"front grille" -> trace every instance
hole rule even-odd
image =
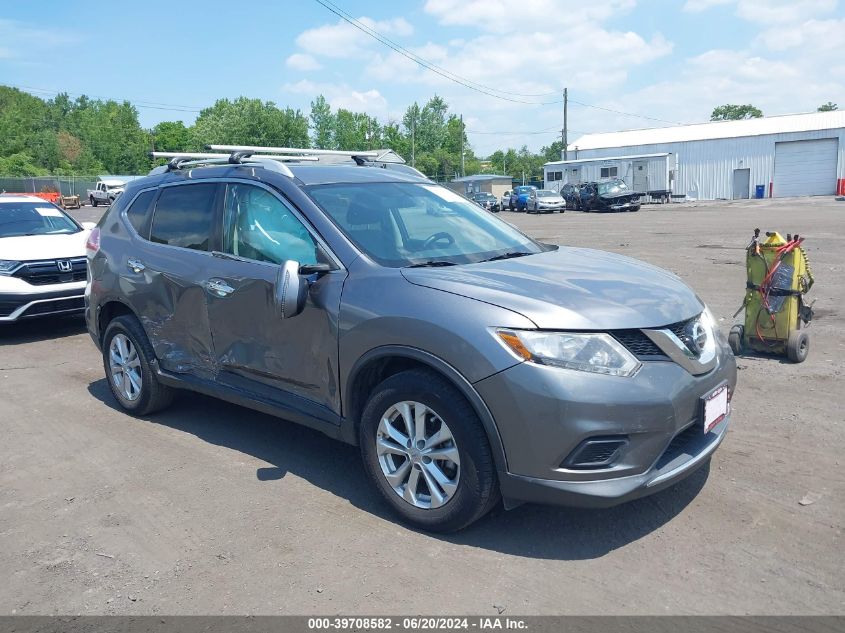
[[[694,317],[681,322],[680,322],[669,325],[662,329],[667,329],[673,332],[679,339],[684,340],[687,335],[687,328],[689,324],[697,319],[699,317]]]
[[[67,283],[87,280],[87,272],[86,259],[83,257],[70,259],[48,260],[33,262],[28,262],[21,266],[13,275],[33,285],[43,285]],[[63,271],[59,269],[59,262],[68,262],[71,266],[71,271]]]
[[[80,310],[84,309],[84,297],[75,297],[66,299],[58,299],[34,304],[24,312],[21,316],[26,317],[42,315],[72,310]]]
[[[612,336],[623,345],[640,360],[663,360],[667,358],[660,348],[640,330],[633,329],[631,330],[619,330],[611,332]]]

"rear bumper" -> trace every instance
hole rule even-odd
[[[0,294],[0,323],[14,322],[23,319],[66,314],[82,313],[84,309],[84,281],[79,288],[75,282],[74,287],[59,290],[35,292],[24,294]]]

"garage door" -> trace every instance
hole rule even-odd
[[[774,197],[825,195],[835,195],[838,143],[838,139],[827,139],[784,142],[776,143],[775,154]]]

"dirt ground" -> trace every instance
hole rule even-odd
[[[804,234],[817,284],[810,295],[817,299],[809,359],[801,366],[766,357],[741,357],[731,431],[707,470],[658,495],[605,511],[526,506],[507,512],[500,509],[462,533],[446,537],[415,532],[398,525],[366,481],[357,450],[290,423],[201,396],[184,394],[170,410],[143,421],[118,412],[104,379],[101,360],[80,319],[32,321],[0,330],[0,614],[464,614],[845,614],[845,386],[845,203],[826,198],[653,206],[632,214],[501,215],[534,236],[551,242],[600,248],[627,254],[673,270],[698,290],[726,332],[745,291],[744,248],[754,227]],[[102,210],[84,208],[76,216],[86,220]]]

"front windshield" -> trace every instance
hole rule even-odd
[[[42,202],[0,202],[0,238],[34,235],[63,234],[76,233],[82,229],[56,207]]]
[[[495,198],[492,194],[488,193],[481,193],[474,195],[475,199],[480,200],[494,199]]]
[[[536,188],[532,186],[521,186],[516,188],[516,193],[520,194],[529,193],[533,190],[537,189]]]
[[[504,255],[538,253],[548,249],[529,238],[507,223],[498,219],[454,192],[438,185],[411,183],[359,183],[311,186],[308,190],[313,199],[321,206],[340,229],[363,251],[382,265],[394,268],[435,262],[440,265],[471,263]]]
[[[600,195],[613,194],[622,192],[628,190],[627,184],[623,181],[616,181],[612,182],[599,183],[598,188],[598,192]]]

